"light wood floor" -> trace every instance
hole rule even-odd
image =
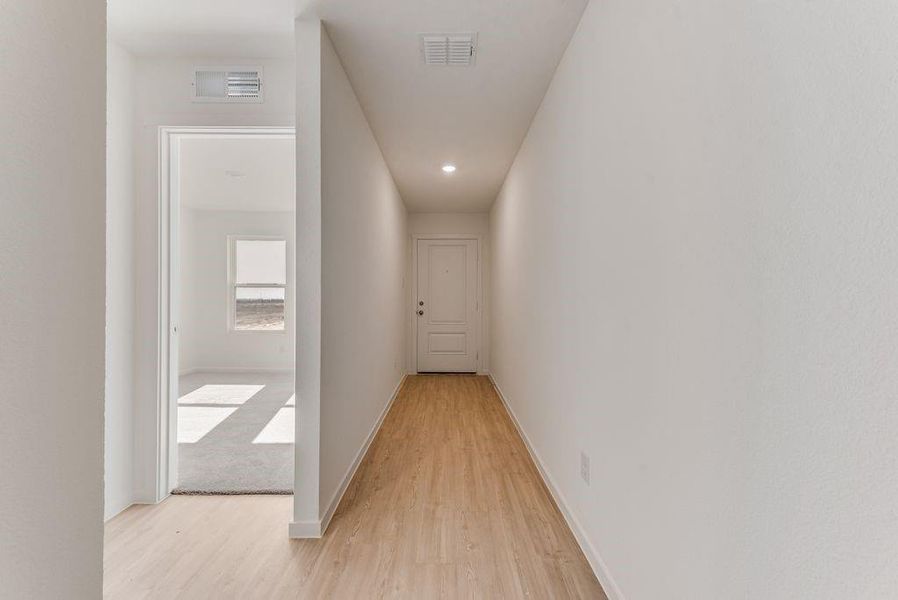
[[[539,476],[523,444],[488,380],[482,376],[410,376],[360,468],[322,540],[288,540],[287,533],[293,498],[256,496],[172,497],[157,506],[134,506],[108,523],[105,542],[105,597],[110,599],[171,598],[412,598],[605,598],[601,588]]]

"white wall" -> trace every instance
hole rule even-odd
[[[292,371],[294,364],[293,354],[295,341],[293,317],[294,295],[294,260],[293,213],[258,211],[224,211],[181,208],[181,250],[182,282],[180,353],[181,371],[260,369]],[[228,239],[229,235],[253,235],[277,237],[287,239],[288,269],[285,332],[229,331]]]
[[[136,248],[135,398],[134,465],[135,499],[142,502],[154,502],[157,447],[157,395],[156,365],[158,349],[157,319],[158,309],[158,126],[292,126],[294,122],[294,76],[293,61],[238,58],[231,59],[138,57],[136,75],[136,135],[135,162],[137,175]],[[194,65],[218,65],[250,64],[263,66],[266,86],[265,102],[261,104],[204,104],[191,102],[190,85]]]
[[[106,298],[105,435],[105,519],[111,518],[133,502],[133,409],[134,305],[134,224],[135,202],[134,159],[134,58],[118,44],[109,41],[107,45],[106,216]]]
[[[493,269],[493,374],[585,538],[629,600],[664,598],[888,598],[898,583],[893,557],[898,553],[898,420],[896,351],[898,347],[898,189],[893,158],[898,154],[896,3],[880,1],[852,5],[830,1],[812,4],[753,1],[631,2],[610,0],[590,3],[492,211]],[[580,450],[591,455],[591,486],[579,480]]]
[[[322,263],[322,196],[321,141],[322,137],[321,108],[322,101],[321,62],[323,27],[319,19],[295,20],[296,68],[296,227],[296,307],[295,311],[297,344],[295,353],[296,423],[294,494],[294,512],[289,535],[296,537],[308,537],[320,534],[319,489],[320,451]]]
[[[406,283],[408,235],[404,205],[330,39],[317,20],[297,20],[297,177],[297,238],[302,240],[297,268],[298,305],[297,400],[299,404],[294,535],[314,534],[313,524],[327,518],[405,370]],[[318,484],[318,499],[308,499],[307,489]]]
[[[481,311],[482,319],[480,353],[481,358],[480,372],[489,373],[490,339],[490,327],[489,323],[490,307],[490,268],[489,213],[409,213],[408,218],[408,229],[410,237],[417,234],[461,234],[481,236],[481,274],[482,296]],[[414,356],[417,346],[415,342],[415,292],[409,284],[409,291],[407,295],[407,367],[410,373],[414,370]],[[415,279],[410,275],[415,267],[412,263],[412,254],[410,251],[407,275],[407,279],[410,283]]]
[[[407,242],[406,210],[375,139],[326,31],[322,38],[321,74],[322,90],[322,314],[321,431],[320,499],[322,510],[331,506],[334,496],[405,371],[405,282]]]
[[[105,1],[87,0],[82,2],[13,0],[2,4],[0,73],[7,84],[0,91],[0,129],[3,133],[0,155],[3,189],[0,199],[0,357],[0,455],[3,459],[0,492],[0,595],[9,598],[50,599],[99,599],[102,589],[105,212]]]

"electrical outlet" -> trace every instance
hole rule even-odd
[[[580,475],[584,482],[588,485],[590,484],[590,459],[588,455],[581,451],[580,456]]]

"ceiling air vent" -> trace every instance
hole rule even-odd
[[[421,45],[424,62],[428,65],[457,66],[470,66],[474,64],[477,35],[470,33],[456,33],[454,34],[421,34]]]
[[[239,67],[197,67],[194,72],[193,91],[193,102],[230,103],[261,103],[263,100],[262,67],[253,67],[241,66]]]

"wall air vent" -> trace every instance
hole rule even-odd
[[[428,65],[455,66],[470,66],[474,64],[477,38],[477,33],[455,33],[451,34],[420,34],[422,52],[424,63]]]
[[[237,67],[197,67],[194,71],[193,89],[193,102],[230,103],[261,103],[263,99],[263,75],[261,67],[254,67],[241,66]]]

